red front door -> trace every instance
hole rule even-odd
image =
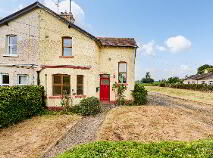
[[[100,101],[110,101],[110,76],[108,75],[101,75],[100,78]]]

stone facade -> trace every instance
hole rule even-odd
[[[134,87],[135,75],[135,66],[136,48],[130,47],[102,47],[94,40],[74,28],[68,28],[68,25],[51,14],[42,9],[36,9],[10,22],[6,25],[0,27],[0,73],[9,73],[10,77],[10,85],[16,85],[17,81],[17,74],[27,74],[29,77],[29,84],[35,85],[39,83],[45,87],[47,99],[47,106],[60,106],[61,96],[53,96],[53,75],[58,74],[66,74],[71,76],[71,91],[76,102],[77,103],[81,98],[94,96],[99,98],[100,94],[100,90],[97,89],[100,87],[100,74],[110,74],[110,101],[115,101],[115,95],[112,89],[112,85],[116,82],[118,82],[118,62],[124,61],[128,64],[127,73],[127,88],[126,95],[127,99],[131,99],[131,91]],[[5,46],[5,37],[10,34],[17,35],[18,39],[17,48],[18,46],[18,56],[4,56],[7,49]],[[72,37],[72,57],[62,57],[62,37]],[[80,96],[75,95],[77,90],[77,75],[84,75],[84,95]]]

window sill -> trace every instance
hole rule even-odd
[[[62,96],[49,96],[48,99],[62,99]],[[86,98],[86,95],[75,95],[72,97],[77,98]],[[68,97],[71,98],[71,96]]]
[[[14,55],[4,54],[3,57],[19,57],[19,55]]]
[[[122,85],[127,86],[129,85],[126,83],[118,83],[118,85]]]
[[[59,58],[74,58],[74,56],[59,56]]]

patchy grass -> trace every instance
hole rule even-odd
[[[0,157],[6,157],[27,158],[32,158],[39,157],[47,148],[51,144],[58,139],[79,120],[80,120],[81,117],[73,115],[44,115],[46,116],[35,117],[31,119],[24,121],[23,122],[5,129],[0,130]]]
[[[206,121],[211,122],[213,117],[209,116],[205,116],[201,113],[202,116],[199,115],[197,111],[192,110],[172,107],[154,106],[142,106],[140,107],[121,107],[111,110],[108,114],[98,134],[97,140],[122,141],[131,141],[148,142],[171,141],[189,141],[201,139],[205,139],[210,137],[213,138],[213,125],[206,123]]]
[[[151,86],[146,86],[145,88],[150,92],[156,92],[167,95],[174,97],[178,97],[184,99],[195,101],[203,103],[212,104],[213,106],[213,95],[212,91],[211,93],[195,91],[191,90],[177,89],[165,87]]]
[[[75,158],[79,157],[84,158],[124,158],[159,158],[157,157],[164,158],[171,157],[171,158],[175,157],[176,158],[188,157],[193,158],[212,158],[213,154],[213,140],[203,140],[205,141],[189,142],[171,142],[153,143],[145,144],[133,142],[98,142],[79,146],[65,153],[60,156],[57,157],[60,158]]]

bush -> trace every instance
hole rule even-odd
[[[213,140],[209,139],[211,140],[203,140],[192,142],[170,142],[150,143],[128,142],[95,142],[83,145],[77,146],[61,155],[57,156],[57,158],[95,158],[150,158],[183,158],[181,157],[188,158],[212,158],[213,142]]]
[[[199,84],[168,84],[167,86],[172,88],[183,89],[193,90],[197,91],[212,92],[213,90],[213,85]]]
[[[13,87],[0,87],[0,128],[6,127],[13,124],[17,123],[21,121],[32,117],[33,116],[41,114],[44,110],[44,88],[40,86],[15,86]]]
[[[89,97],[91,98],[82,99],[79,105],[77,105],[72,108],[72,112],[78,114],[85,116],[94,115],[98,114],[101,110],[100,103],[99,99],[94,97]]]
[[[148,100],[147,97],[148,93],[144,86],[139,84],[135,84],[134,90],[132,91],[132,95],[134,99],[134,103],[137,105],[142,105],[146,104]]]

